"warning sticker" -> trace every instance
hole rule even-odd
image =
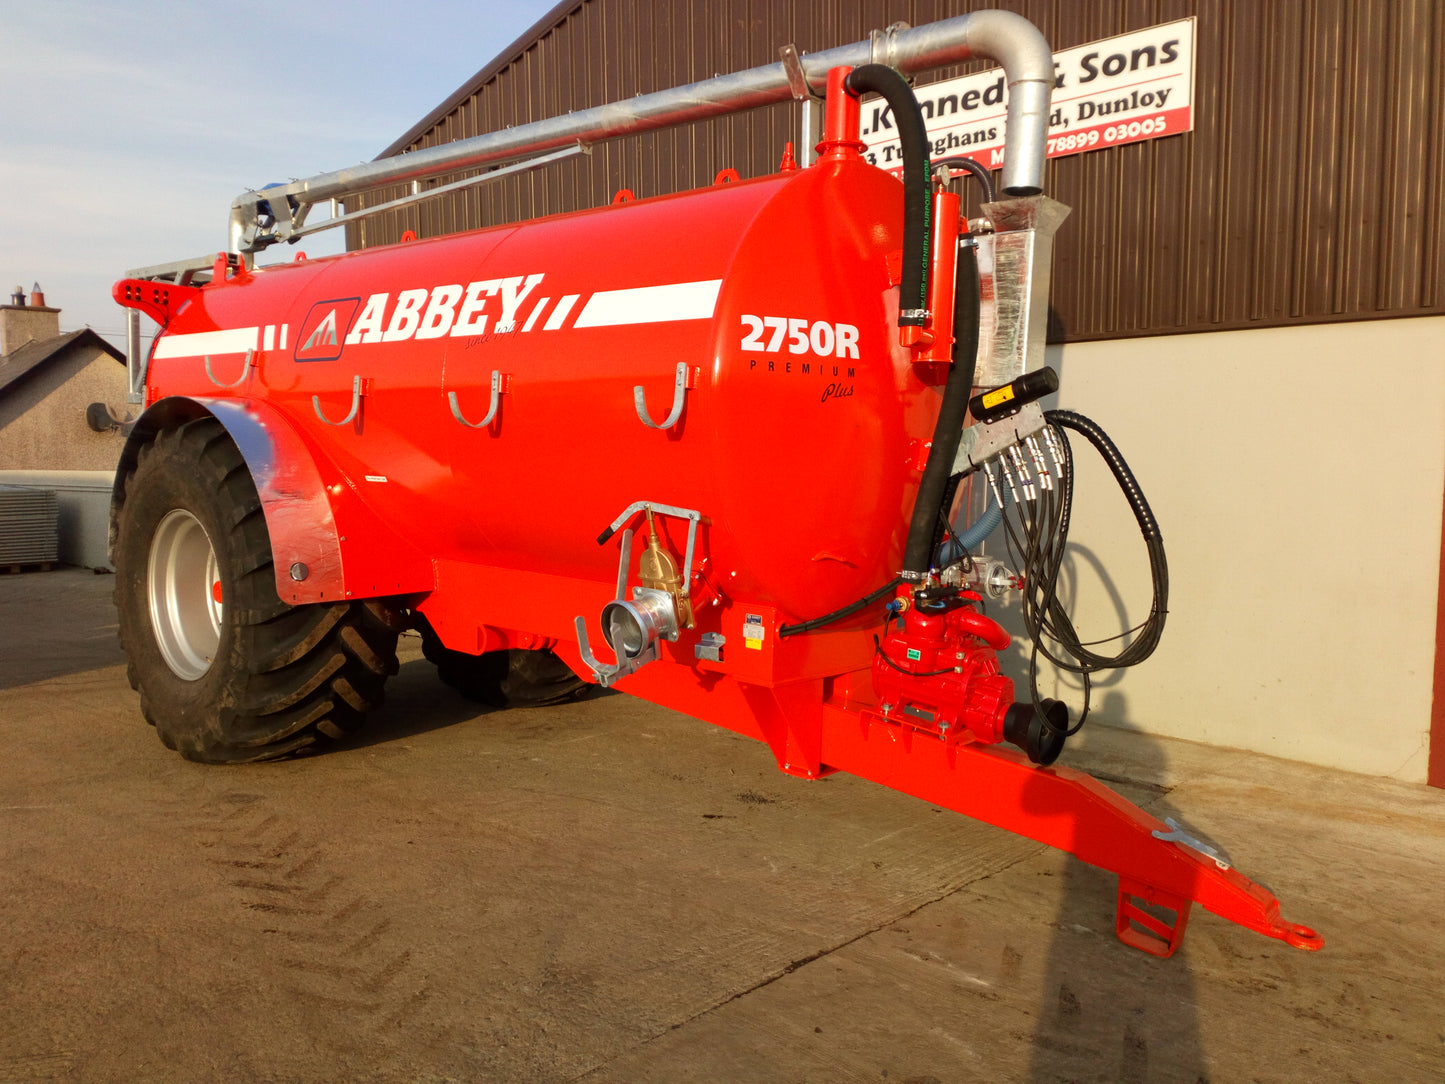
[[[985,394],[982,398],[982,405],[985,410],[990,410],[1015,398],[1015,394],[1011,384]]]
[[[765,636],[765,632],[762,615],[746,614],[743,629],[745,647],[749,649],[761,650]]]

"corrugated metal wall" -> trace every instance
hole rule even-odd
[[[1056,246],[1055,302],[1058,335],[1073,340],[1445,312],[1445,45],[1445,6],[1434,0],[1000,0],[988,4],[850,0],[587,0],[554,9],[555,26],[459,92],[456,101],[408,135],[406,147],[428,146],[777,60],[777,48],[789,41],[810,52],[867,38],[869,31],[900,20],[916,25],[984,6],[1006,7],[1031,19],[1057,50],[1191,15],[1198,16],[1194,133],[1077,155],[1050,163],[1046,190],[1075,209]],[[784,106],[597,146],[591,159],[564,163],[350,227],[350,247],[395,241],[408,227],[425,236],[602,204],[624,186],[643,196],[702,186],[728,165],[751,177],[775,169],[784,141],[796,137],[796,109]],[[988,67],[979,63],[925,80]]]

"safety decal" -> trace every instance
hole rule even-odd
[[[1011,384],[984,394],[982,398],[982,407],[986,410],[990,410],[1015,398],[1015,394]]]
[[[743,629],[745,647],[749,649],[761,650],[765,636],[765,632],[762,615],[746,614]]]

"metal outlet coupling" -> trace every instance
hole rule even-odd
[[[675,640],[678,634],[676,611],[670,594],[663,590],[635,588],[633,600],[613,600],[603,608],[601,619],[604,635],[620,661],[636,662],[640,665],[657,657],[660,640]]]

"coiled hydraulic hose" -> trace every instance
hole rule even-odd
[[[1159,527],[1146,498],[1119,450],[1099,426],[1089,418],[1072,411],[1057,409],[1045,412],[1045,419],[1051,424],[1078,432],[1089,440],[1105,461],[1128,501],[1145,539],[1150,541],[1160,537]]]
[[[1117,447],[1097,424],[1085,416],[1066,410],[1050,410],[1044,416],[1050,424],[1080,433],[1093,445],[1108,466],[1130,506],[1145,542],[1150,564],[1153,594],[1149,616],[1132,642],[1116,656],[1104,656],[1088,650],[1079,640],[1071,622],[1051,590],[1047,614],[1051,634],[1078,663],[1073,665],[1050,656],[1056,664],[1080,673],[1138,665],[1153,653],[1162,635],[1168,606],[1168,569],[1160,529],[1145,495]],[[1066,518],[1061,528],[1066,539],[1069,524]]]
[[[1150,564],[1153,596],[1148,617],[1139,625],[1121,635],[1135,638],[1113,657],[1091,650],[1099,642],[1083,643],[1058,595],[1058,583],[1068,541],[1073,491],[1072,453],[1064,433],[1059,433],[1063,457],[1061,483],[1055,491],[1039,493],[1038,500],[1015,505],[1019,530],[1006,518],[1009,545],[1024,579],[1022,617],[1033,645],[1029,661],[1030,698],[1048,727],[1066,737],[1080,730],[1090,711],[1091,675],[1099,671],[1137,665],[1154,652],[1163,631],[1168,605],[1168,571],[1161,533],[1148,502],[1119,450],[1095,422],[1069,410],[1047,410],[1045,420],[1058,431],[1071,430],[1085,436],[1105,461],[1129,503],[1145,541]],[[1062,731],[1048,714],[1038,690],[1038,656],[1046,658],[1058,668],[1079,675],[1084,700],[1076,723]]]

